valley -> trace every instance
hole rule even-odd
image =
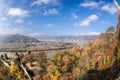
[[[0,39],[4,41],[1,41],[0,46],[0,52],[19,52],[34,51],[48,51],[57,50],[61,50],[68,49],[74,46],[75,45],[79,45],[81,47],[85,44],[89,42],[93,42],[97,37],[98,36],[70,36],[54,37],[49,37],[43,38],[45,37],[38,38],[38,39],[27,36],[22,35],[18,34],[14,34],[16,35],[11,35],[7,36],[2,39]]]

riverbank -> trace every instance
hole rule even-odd
[[[48,50],[44,51],[34,51],[37,52],[44,52],[46,54],[47,58],[51,58],[56,52],[61,51],[68,50],[66,49],[62,50],[54,50],[46,51]],[[14,56],[16,53],[21,54],[27,54],[27,52],[0,52],[0,55],[4,55],[5,54],[9,57],[11,58],[14,57]]]

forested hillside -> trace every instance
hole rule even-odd
[[[90,42],[83,46],[85,47],[81,48],[76,45],[72,48],[70,50],[64,51],[60,51],[55,54],[51,59],[47,59],[45,53],[36,52],[32,52],[30,51],[25,55],[16,53],[16,57],[10,59],[5,56],[6,55],[1,56],[0,72],[0,79],[9,80],[17,79],[24,80],[28,79],[41,80],[94,80],[112,80],[116,77],[119,72],[120,68],[120,49],[118,35],[116,31],[115,33],[114,27],[110,27],[106,32],[106,33],[101,34],[96,40],[95,42],[91,43]]]

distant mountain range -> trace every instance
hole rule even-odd
[[[55,50],[69,48],[73,46],[75,44],[79,45],[81,47],[86,43],[89,41],[91,42],[96,40],[94,39],[97,39],[98,36],[94,35],[95,36],[87,36],[89,35],[85,36],[61,36],[55,37],[47,36],[43,36],[35,38],[27,36],[18,34],[13,34],[15,35],[6,35],[0,36],[0,51],[4,52],[6,51],[10,51],[14,52],[18,51],[33,50]]]
[[[77,43],[87,41],[91,41],[95,40],[98,36],[99,35],[84,35],[80,36],[65,36],[51,37],[45,37],[41,36],[43,37],[38,37],[38,40],[43,41],[50,41],[63,42],[68,42]]]
[[[33,42],[46,41],[62,42],[64,42],[77,43],[81,43],[87,41],[91,41],[95,40],[98,36],[99,35],[90,35],[76,36],[57,36],[55,37],[51,36],[53,37],[49,36],[42,36],[35,38],[23,35],[17,34],[13,34],[15,35],[11,35],[3,36],[4,35],[0,36],[0,42],[5,43],[29,43]]]
[[[5,36],[6,35],[0,35],[0,43],[4,40]]]
[[[31,37],[18,34],[13,34],[15,35],[8,35],[1,38],[1,42],[4,43],[29,43],[34,42],[38,42],[40,41],[36,39]]]

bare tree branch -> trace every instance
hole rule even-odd
[[[3,60],[0,61],[7,67],[10,68],[10,65],[6,62]]]
[[[32,79],[28,73],[26,69],[21,62],[21,66],[27,76],[28,76],[29,80],[33,80]]]
[[[119,7],[119,6],[116,0],[114,0],[114,2],[117,8]]]

